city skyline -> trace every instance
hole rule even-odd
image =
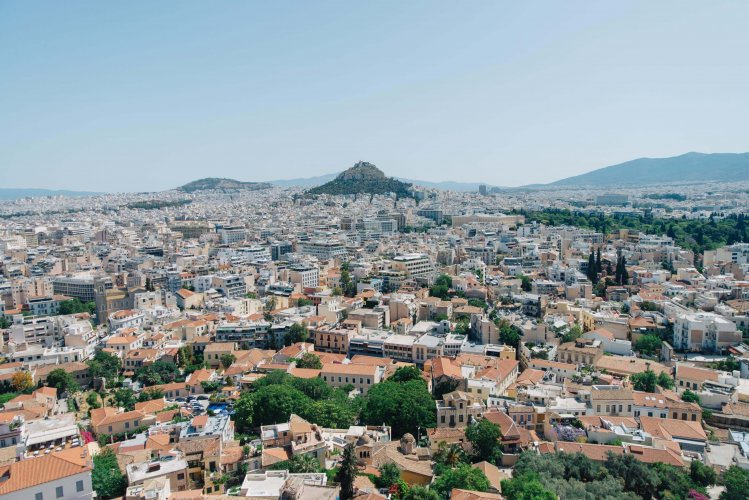
[[[482,182],[503,187],[545,183],[641,157],[669,157],[689,152],[741,152],[749,150],[741,125],[749,105],[749,76],[738,62],[749,47],[742,23],[749,6],[738,4],[707,5],[695,2],[631,3],[626,5],[558,4],[462,6],[430,3],[359,5],[340,4],[279,6],[228,3],[215,10],[196,3],[109,6],[7,3],[0,5],[0,109],[0,183],[7,188],[71,189],[106,192],[167,190],[201,177],[229,177],[249,182],[308,177],[340,172],[358,160],[372,161],[390,176],[437,181]]]

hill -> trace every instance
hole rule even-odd
[[[421,186],[443,190],[447,190],[459,192],[476,192],[482,183],[474,182],[440,181],[429,181],[403,178],[401,177],[394,177],[396,180],[416,186]],[[335,179],[339,173],[334,173],[304,178],[282,179],[269,181],[270,184],[283,187],[299,187],[310,188],[322,185]]]
[[[43,197],[54,196],[77,197],[95,196],[103,193],[98,192],[79,191],[65,190],[55,190],[28,188],[0,188],[0,200],[14,200],[29,197]]]
[[[402,182],[393,178],[389,178],[373,164],[366,162],[358,162],[352,167],[339,174],[335,179],[322,185],[309,189],[306,193],[311,194],[348,195],[353,194],[383,194],[394,193],[400,198],[412,196],[411,189],[411,184]]]
[[[608,186],[645,185],[687,182],[726,182],[749,181],[749,153],[718,153],[708,154],[692,152],[680,156],[663,158],[642,158],[598,169],[588,173],[566,178],[549,184],[549,186]]]
[[[244,190],[251,191],[272,188],[271,184],[262,182],[245,182],[224,178],[203,178],[184,185],[177,189],[188,193],[210,190],[233,191],[237,191]]]

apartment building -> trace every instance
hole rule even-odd
[[[434,273],[434,268],[428,256],[424,254],[410,253],[412,254],[407,254],[395,256],[392,260],[392,269],[402,271],[408,276],[413,277],[424,277]]]
[[[319,286],[319,270],[316,266],[302,265],[296,265],[289,268],[289,282],[296,284],[300,284],[302,288],[313,288]]]
[[[337,258],[341,258],[347,256],[347,252],[344,242],[333,240],[312,240],[310,241],[302,242],[299,246],[299,252],[303,254],[314,256],[320,260],[331,260]]]
[[[729,347],[740,344],[742,339],[742,334],[737,328],[735,323],[715,313],[703,312],[678,315],[674,323],[673,348],[692,351],[723,352]]]

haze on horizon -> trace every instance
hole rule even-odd
[[[254,181],[314,176],[341,171],[360,160],[371,161],[390,176],[436,181],[451,180],[509,186],[548,182],[639,157],[671,157],[688,152],[741,152],[749,150],[745,121],[749,111],[749,37],[746,33],[749,3],[684,1],[459,3],[442,1],[383,2],[125,2],[0,2],[0,187],[119,191],[152,191],[172,188],[201,177],[226,177]]]

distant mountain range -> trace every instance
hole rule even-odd
[[[272,188],[271,184],[263,182],[246,182],[225,178],[203,178],[186,184],[178,188],[178,190],[188,193],[210,190],[233,191],[251,191]]]
[[[623,186],[669,184],[684,182],[732,182],[749,181],[749,153],[716,153],[710,154],[691,152],[676,157],[658,158],[642,158],[602,168],[583,174],[566,178],[544,185],[533,187],[556,186]]]
[[[350,168],[339,174],[332,180],[322,185],[310,188],[306,192],[311,195],[322,194],[339,195],[362,194],[381,194],[394,193],[400,198],[410,197],[412,185],[393,178],[389,178],[373,164],[360,161]]]
[[[55,190],[28,188],[0,188],[0,200],[14,200],[29,197],[65,196],[68,197],[80,197],[98,195],[103,193],[97,192],[65,190]]]

